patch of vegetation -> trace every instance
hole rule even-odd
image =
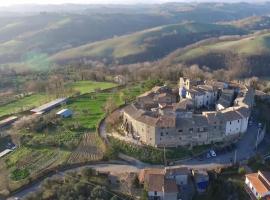
[[[32,94],[34,95],[27,96],[12,102],[2,106],[0,106],[0,117],[2,116],[20,112],[36,107],[47,102],[51,100],[52,98],[47,95],[43,94]]]
[[[16,169],[12,171],[11,174],[11,179],[15,181],[17,181],[27,178],[30,174],[28,169]]]
[[[67,87],[69,87],[75,90],[76,91],[80,92],[82,94],[95,92],[97,90],[102,90],[112,88],[117,86],[117,84],[109,82],[104,82],[86,81],[79,81],[67,85]]]
[[[133,199],[133,198],[117,192],[112,191],[109,186],[108,182],[108,178],[106,176],[94,175],[95,173],[90,169],[84,169],[78,172],[74,172],[66,173],[63,177],[47,179],[42,185],[39,191],[33,193],[27,196],[25,200],[34,200],[38,199],[42,200],[53,199],[66,199],[75,200],[79,199],[108,200],[116,200],[125,199],[129,200]]]
[[[268,113],[270,112],[270,103],[267,102],[269,101],[267,101],[256,99],[256,106],[255,108],[259,114],[257,115],[258,121],[266,125],[267,131],[269,131],[270,129],[270,117]]]
[[[107,151],[105,157],[108,158],[116,158],[119,152],[135,158],[143,162],[154,164],[164,164],[164,149],[157,148],[149,146],[141,146],[125,142],[112,137],[109,137],[110,142],[111,146]],[[166,148],[165,153],[166,151],[166,157],[167,161],[174,160],[180,160],[188,157],[192,155],[192,152],[187,149],[183,148]]]
[[[262,157],[259,156],[255,156],[251,158],[248,161],[248,166],[253,170],[251,171],[257,172],[258,170],[265,171],[269,171],[270,169],[270,160],[264,161]]]

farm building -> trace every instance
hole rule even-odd
[[[37,108],[31,110],[31,112],[35,113],[36,114],[42,114],[51,110],[62,104],[67,102],[67,98],[61,98],[57,99],[48,103],[45,104]]]
[[[56,113],[57,115],[63,117],[64,118],[71,117],[73,113],[71,110],[67,109],[63,109]]]
[[[0,121],[0,129],[1,129],[9,125],[10,125],[18,119],[18,117],[14,116],[10,116],[12,117],[9,117]]]

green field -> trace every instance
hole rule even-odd
[[[94,92],[96,89],[100,89],[102,90],[112,88],[117,86],[117,84],[109,82],[104,82],[86,81],[79,81],[77,82],[73,82],[75,83],[68,84],[68,88],[69,87],[75,90],[80,92],[82,94]]]
[[[39,106],[53,99],[50,97],[44,94],[33,94],[33,95],[25,97],[22,98],[15,101],[2,106],[0,106],[0,117],[6,115],[14,114],[23,111],[28,110],[35,107]]]
[[[14,101],[2,106],[0,106],[0,117],[7,115],[14,114],[15,114],[22,111],[28,110],[41,105],[50,101],[54,99],[56,97],[45,95],[47,94],[32,94],[34,95],[27,96]],[[95,89],[101,89],[101,90],[110,88],[118,86],[117,85],[117,84],[109,82],[105,82],[85,81],[80,81],[66,85],[69,87],[81,93],[81,94],[88,93],[95,91]]]

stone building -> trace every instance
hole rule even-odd
[[[123,127],[126,133],[131,135],[145,144],[157,147],[169,147],[202,145],[238,139],[246,132],[251,109],[253,102],[254,95],[251,88],[245,88],[241,87],[233,89],[235,97],[231,99],[231,106],[221,109],[215,110],[215,105],[223,95],[218,90],[233,88],[227,83],[218,82],[218,86],[214,85],[202,85],[201,82],[197,85],[198,82],[192,82],[187,79],[182,78],[180,81],[183,87],[187,87],[187,93],[186,98],[181,97],[179,102],[175,102],[177,98],[170,88],[166,86],[153,88],[152,90],[138,97],[136,102],[123,108]],[[203,94],[199,99],[195,96],[189,96],[189,92],[194,89],[198,94]],[[198,112],[197,109],[205,107],[205,111]],[[213,107],[212,111],[208,106]]]

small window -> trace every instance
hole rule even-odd
[[[240,121],[241,120],[238,120],[238,124]]]
[[[182,140],[182,137],[179,137],[179,140]]]
[[[231,124],[232,124],[231,120],[230,123]]]
[[[166,132],[166,135],[168,135],[168,132]]]
[[[179,133],[183,132],[183,130],[179,129],[181,130],[178,130]]]
[[[163,136],[163,132],[161,132],[160,135]]]

